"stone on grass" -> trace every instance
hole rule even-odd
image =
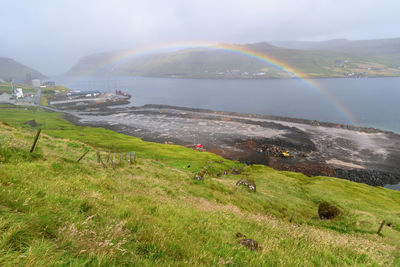
[[[257,250],[261,248],[258,242],[253,239],[241,239],[243,240],[239,240],[238,243],[246,247],[251,250]]]
[[[340,214],[341,214],[341,210],[339,208],[332,204],[328,202],[324,201],[319,204],[318,212],[320,219],[332,219],[336,217]]]
[[[34,120],[30,120],[23,123],[29,125],[32,127],[37,127],[40,125]]]
[[[256,192],[256,185],[253,179],[247,178],[243,178],[239,180],[236,184],[238,186],[242,185],[246,187],[251,190],[251,191]]]
[[[237,233],[236,234],[236,238],[244,238],[247,236],[239,232]]]
[[[196,174],[194,177],[194,179],[201,181],[204,181],[204,174],[202,175],[200,174]]]

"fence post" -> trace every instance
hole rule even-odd
[[[381,223],[381,224],[377,232],[377,234],[381,234],[380,233],[385,223],[385,221],[384,219]]]
[[[116,167],[115,158],[115,152],[113,152],[113,154],[111,158],[111,163],[114,169]]]
[[[101,162],[100,153],[99,151],[96,151],[97,159],[97,163],[100,163]]]
[[[41,128],[39,128],[35,137],[34,141],[30,150],[30,152],[31,154],[34,150],[40,134],[41,132]]]
[[[84,153],[77,161],[78,164],[81,160],[82,159],[86,156],[85,155],[90,151],[88,150],[85,152]]]
[[[290,218],[290,223],[292,223],[295,213],[296,212],[292,212],[292,214]]]
[[[109,151],[106,162],[107,164],[110,160],[111,151]]]
[[[104,169],[105,167],[106,169],[106,166],[102,160],[100,156],[100,161]]]

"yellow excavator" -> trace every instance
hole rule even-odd
[[[287,150],[283,152],[282,151],[282,156],[285,157],[290,157],[291,155],[289,151]]]

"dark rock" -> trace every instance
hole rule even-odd
[[[256,192],[256,185],[253,179],[247,178],[243,178],[239,180],[236,184],[236,186],[240,186],[241,185],[245,186],[251,190],[251,191]]]
[[[394,173],[376,170],[362,169],[352,169],[348,170],[340,169],[335,169],[336,174],[334,177],[345,179],[356,182],[363,183],[374,186],[383,186],[387,184],[398,184],[400,181],[400,175]]]
[[[318,212],[320,219],[332,219],[336,217],[340,214],[341,214],[341,210],[339,208],[332,204],[328,202],[324,201],[325,202],[321,202],[318,209]]]
[[[37,127],[41,125],[39,124],[34,120],[30,120],[28,121],[27,121],[23,124],[30,125],[32,127]]]
[[[257,250],[261,248],[257,241],[256,241],[253,239],[241,239],[243,240],[239,240],[238,243],[246,247],[251,250]]]
[[[269,157],[269,166],[275,169],[282,171],[289,171],[300,172],[308,176],[321,176],[319,175],[325,176],[336,177],[336,173],[334,168],[325,164],[316,163],[310,162],[300,162],[296,160],[288,159],[283,160],[279,158]]]

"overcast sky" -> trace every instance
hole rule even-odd
[[[322,40],[338,38],[361,39],[400,37],[400,0],[142,0],[0,0],[0,57],[11,57],[48,75],[58,74],[66,71],[82,56],[98,52],[132,48],[149,44],[200,40],[212,42],[228,42],[243,43],[273,40]]]

